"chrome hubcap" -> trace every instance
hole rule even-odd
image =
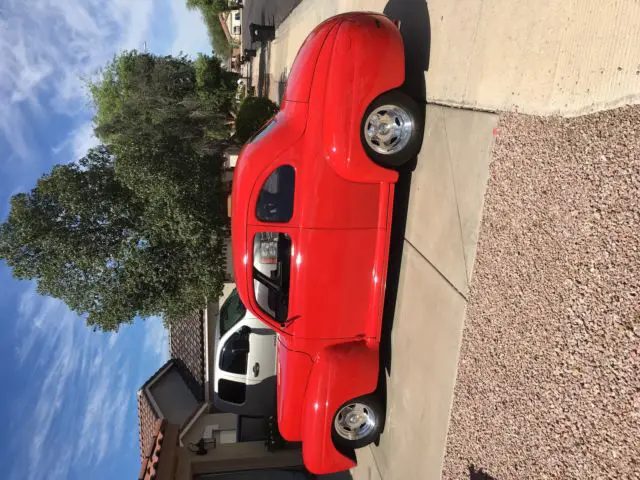
[[[353,403],[343,406],[335,417],[334,423],[334,427],[339,436],[347,440],[359,440],[369,435],[376,428],[377,420],[376,414],[371,408],[364,404],[358,403]]]
[[[364,125],[364,132],[367,143],[372,149],[378,153],[386,155],[397,153],[403,149],[409,141],[413,132],[414,124],[411,117],[408,112],[399,106],[391,105],[384,105],[377,108],[369,114]]]

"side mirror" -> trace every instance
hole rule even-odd
[[[252,331],[250,327],[245,325],[246,326],[241,327],[241,328],[239,331],[240,335],[244,336],[248,336],[251,332]]]

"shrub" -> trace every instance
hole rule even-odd
[[[236,130],[235,137],[239,143],[244,143],[249,140],[254,133],[258,131],[261,126],[278,111],[278,106],[267,98],[263,97],[259,97],[249,96],[241,102],[235,122],[235,126]]]

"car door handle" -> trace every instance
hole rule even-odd
[[[300,315],[296,315],[289,318],[284,322],[283,326],[286,327],[287,327],[292,323],[301,317]]]
[[[252,368],[255,377],[258,377],[260,371],[260,367],[259,363],[256,362],[253,367],[253,370]]]

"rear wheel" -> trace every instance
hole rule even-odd
[[[349,449],[356,449],[367,445],[376,440],[381,431],[384,420],[384,411],[377,397],[373,395],[366,395],[352,400],[342,405],[337,411],[334,417],[332,428],[332,434],[334,442],[338,448]]]
[[[416,102],[405,94],[397,90],[393,90],[378,97],[366,110],[361,127],[361,141],[366,152],[373,161],[383,166],[391,168],[399,167],[407,162],[417,154],[421,146],[422,118]]]

